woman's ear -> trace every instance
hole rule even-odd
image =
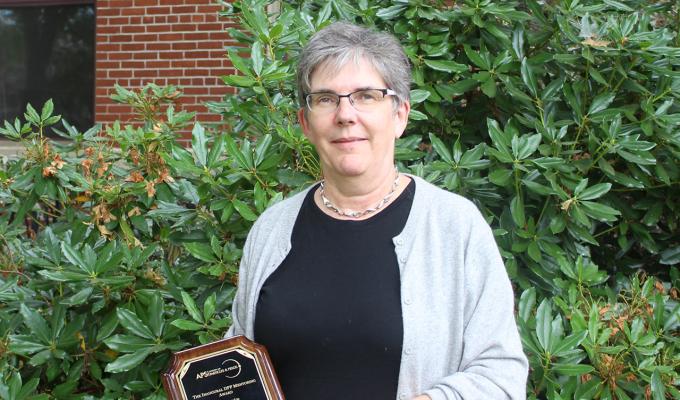
[[[395,128],[395,137],[398,138],[402,135],[405,130],[408,123],[408,118],[410,111],[410,101],[403,101],[398,107],[395,114],[396,121]]]

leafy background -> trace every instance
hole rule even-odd
[[[414,67],[411,101],[413,109],[406,135],[397,142],[398,168],[474,200],[491,224],[515,288],[519,329],[531,366],[527,389],[531,399],[680,399],[679,302],[680,273],[679,198],[680,176],[680,18],[678,1],[557,0],[553,1],[245,1],[224,4],[223,15],[240,21],[230,34],[239,44],[226,52],[239,74],[223,77],[225,84],[239,88],[237,94],[207,105],[230,130],[194,125],[193,115],[176,108],[181,89],[150,85],[138,91],[119,87],[114,100],[134,106],[141,123],[100,127],[82,131],[61,120],[49,102],[37,109],[29,105],[23,117],[3,124],[0,134],[27,146],[22,158],[0,162],[0,399],[165,398],[159,381],[173,351],[219,339],[230,323],[229,315],[243,242],[251,224],[266,207],[302,189],[320,176],[317,156],[297,126],[294,78],[296,56],[311,34],[335,19],[349,20],[392,32],[401,40]],[[193,125],[191,147],[182,146],[176,133]],[[69,140],[54,143],[43,136],[49,128]]]

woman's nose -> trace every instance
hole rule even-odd
[[[356,110],[351,103],[348,97],[344,98],[340,98],[335,114],[335,119],[337,123],[341,125],[352,124],[356,122]]]

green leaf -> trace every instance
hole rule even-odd
[[[556,372],[563,375],[572,376],[579,376],[593,372],[595,370],[593,366],[584,364],[568,364],[554,363],[551,368]]]
[[[652,398],[655,400],[662,400],[666,399],[666,395],[665,386],[663,382],[658,368],[656,368],[653,373],[651,379]]]
[[[191,255],[200,260],[210,263],[217,262],[218,260],[215,255],[210,245],[206,243],[198,242],[188,242],[184,243],[184,247],[188,250]]]
[[[153,352],[153,348],[144,348],[130,354],[126,354],[119,357],[114,361],[108,364],[105,369],[106,372],[115,373],[119,373],[131,370],[139,365]]]
[[[518,315],[523,321],[528,322],[532,312],[533,308],[536,303],[536,291],[533,287],[523,291],[520,297],[518,308],[519,310]]]
[[[50,330],[46,321],[39,313],[28,308],[25,304],[21,304],[20,309],[21,315],[23,316],[24,322],[29,329],[30,333],[43,343],[47,344],[51,342]]]
[[[552,347],[551,343],[552,331],[551,323],[552,321],[552,312],[549,300],[547,298],[542,300],[537,310],[536,319],[536,332],[538,340],[544,351],[551,351]]]
[[[262,43],[259,41],[255,41],[251,47],[251,58],[253,66],[254,71],[256,76],[260,76],[262,71],[264,57],[262,49]]]
[[[464,45],[464,50],[466,54],[472,63],[483,70],[487,71],[491,69],[491,65],[479,53],[474,51],[469,45]]]
[[[179,320],[175,320],[171,322],[171,326],[172,325],[182,330],[192,331],[196,331],[201,330],[205,327],[203,325],[192,321],[181,319]]]
[[[148,315],[149,316],[148,323],[155,337],[161,337],[163,333],[164,323],[164,303],[160,293],[156,291],[150,298],[149,310]]]
[[[388,7],[380,8],[376,14],[376,17],[387,20],[392,19],[399,15],[403,13],[403,11],[407,8],[407,4],[397,4]]]
[[[119,321],[122,326],[130,332],[134,334],[143,338],[150,339],[154,339],[154,336],[150,328],[142,322],[136,314],[129,310],[124,308],[118,307],[116,311],[117,316]]]
[[[510,205],[512,217],[514,222],[517,227],[523,228],[526,224],[524,205],[521,197],[517,195],[512,198]]]
[[[237,211],[242,217],[248,221],[254,221],[257,219],[257,215],[253,212],[247,204],[242,201],[238,199],[232,199],[232,203]]]
[[[435,151],[445,162],[449,163],[453,163],[453,159],[451,154],[449,150],[443,142],[436,136],[432,133],[429,133],[429,138]]]
[[[92,266],[88,265],[81,256],[81,254],[70,245],[65,242],[62,242],[61,245],[62,252],[67,259],[73,264],[88,274],[93,275],[94,273]]]
[[[205,299],[203,313],[204,321],[209,321],[213,316],[215,312],[217,298],[216,297],[216,293],[213,292],[206,300]]]
[[[207,140],[205,135],[205,131],[201,124],[198,121],[194,126],[192,133],[192,149],[195,155],[198,162],[201,166],[206,166],[207,156]]]
[[[184,306],[187,310],[192,318],[197,322],[203,324],[205,321],[202,316],[195,302],[191,296],[186,292],[182,290],[181,294]]]
[[[42,108],[41,113],[40,120],[45,121],[49,119],[52,115],[54,108],[52,99],[48,99],[44,104]]]
[[[534,98],[538,98],[538,86],[533,71],[526,58],[523,58],[521,64],[521,73],[522,79],[527,87],[530,91]]]
[[[616,97],[616,93],[612,92],[608,92],[599,95],[593,99],[593,101],[590,106],[587,114],[592,115],[607,108],[613,101]]]
[[[420,89],[410,90],[410,99],[411,105],[420,103],[426,100],[431,95],[430,91]]]
[[[572,334],[565,338],[556,345],[553,351],[553,355],[558,357],[563,355],[563,353],[568,353],[580,345],[585,338],[589,335],[587,329],[577,333]]]
[[[583,200],[591,200],[596,199],[602,196],[608,192],[611,188],[611,183],[601,183],[589,187],[581,191],[578,191],[578,199]]]
[[[620,11],[629,12],[635,12],[636,10],[621,2],[613,0],[603,0],[604,3]]]
[[[464,72],[468,70],[468,66],[464,64],[457,63],[453,61],[436,60],[432,60],[424,59],[424,63],[431,68],[435,70],[452,73],[459,73]]]

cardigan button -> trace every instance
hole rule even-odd
[[[401,263],[405,263],[406,262],[406,258],[405,256],[401,256],[399,259],[399,260]]]
[[[399,399],[401,399],[402,400],[407,398],[407,394],[403,392],[399,395]]]
[[[411,305],[412,303],[412,302],[411,298],[407,298],[404,300],[404,304],[407,305]]]
[[[396,240],[396,244],[400,246],[403,245],[403,239],[399,238],[397,239]]]

